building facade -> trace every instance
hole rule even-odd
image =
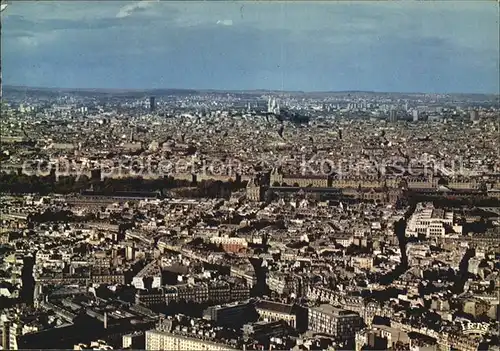
[[[361,329],[363,325],[363,320],[357,313],[350,311],[334,307],[327,304],[316,307],[310,307],[308,313],[308,328],[314,332],[328,334],[343,340],[354,338],[357,331]]]
[[[181,351],[204,350],[216,351],[237,350],[237,349],[225,344],[215,342],[203,337],[191,337],[186,335],[176,334],[164,331],[154,330],[146,331],[146,338],[145,345],[146,350],[169,351],[177,350]]]

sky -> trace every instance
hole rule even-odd
[[[2,69],[4,84],[40,87],[128,89],[150,89],[165,88],[239,90],[262,89],[293,91],[340,91],[353,90],[394,92],[463,93],[499,93],[499,7],[496,1],[430,1],[402,0],[396,1],[333,2],[299,1],[266,2],[262,1],[205,1],[201,2],[145,1],[13,1],[2,14]]]

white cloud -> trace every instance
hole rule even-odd
[[[17,37],[12,40],[5,43],[9,47],[9,51],[13,53],[25,52],[27,50],[34,50],[46,47],[46,45],[56,43],[60,37],[58,33],[53,32],[49,33],[36,33],[33,35],[25,35]]]
[[[230,19],[226,19],[224,20],[218,20],[216,23],[216,24],[226,26],[231,26],[233,25],[233,21]]]
[[[25,36],[20,38],[19,39],[19,43],[26,46],[33,47],[38,46],[38,41],[35,37]]]
[[[116,16],[118,18],[122,18],[127,17],[131,15],[135,12],[139,10],[143,10],[148,8],[158,1],[144,0],[133,3],[129,4],[128,4],[122,7],[119,11]]]
[[[15,1],[1,16],[21,16],[27,20],[50,20],[54,19],[63,20],[84,20],[88,18],[109,18],[114,17],[123,3],[116,1],[104,1],[97,3],[93,1]]]

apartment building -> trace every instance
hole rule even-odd
[[[445,211],[441,209],[434,208],[433,204],[425,204],[419,203],[414,213],[409,220],[407,225],[406,236],[415,236],[413,237],[424,236],[427,238],[432,237],[438,238],[439,237],[445,237],[447,233],[452,232],[458,234],[462,234],[462,226],[456,225],[453,211]]]
[[[203,336],[193,334],[192,336],[171,333],[169,332],[157,330],[146,331],[146,350],[183,350],[187,351],[200,350],[221,351],[230,350],[236,350],[238,349],[225,344],[212,341],[209,337],[203,335]]]
[[[308,313],[308,322],[309,330],[314,332],[328,334],[343,340],[354,338],[357,331],[361,330],[363,323],[363,319],[355,312],[334,307],[332,305],[325,304],[315,307],[310,307]]]

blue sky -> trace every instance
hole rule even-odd
[[[87,88],[124,88],[264,89],[318,91],[364,90],[415,92],[462,92],[499,93],[499,5],[494,1],[403,1],[396,2],[263,2],[213,1],[195,2],[139,1],[135,2],[117,1],[102,2],[64,1],[13,2],[2,15],[2,62],[4,84],[52,87]]]

